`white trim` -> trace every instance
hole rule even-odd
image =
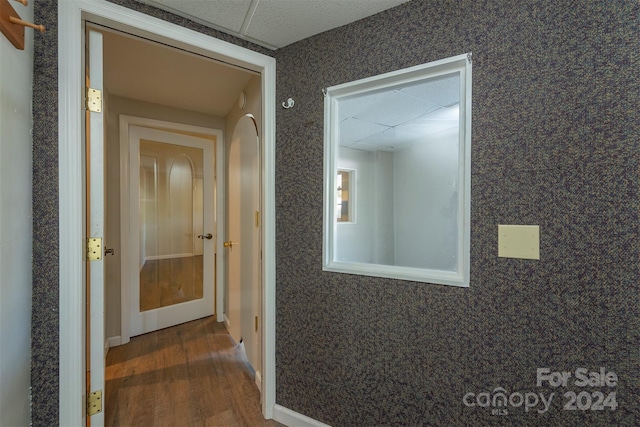
[[[145,262],[148,261],[166,259],[181,258],[192,257],[195,255],[192,253],[185,253],[181,254],[175,254],[161,255],[149,256],[145,257]]]
[[[263,160],[264,182],[263,245],[264,283],[263,314],[263,376],[262,411],[265,418],[272,418],[276,398],[275,369],[275,105],[275,88],[276,66],[274,58],[231,44],[105,1],[81,0],[58,1],[58,44],[59,48],[58,69],[59,132],[58,137],[59,173],[59,281],[60,289],[59,312],[59,425],[84,425],[85,385],[84,282],[82,210],[84,189],[82,131],[84,113],[81,105],[83,81],[83,19],[156,40],[166,44],[211,57],[261,73],[262,80],[263,136],[265,155]]]
[[[58,5],[59,26],[58,30],[59,44],[59,71],[58,75],[59,119],[58,153],[59,157],[59,284],[60,288],[59,311],[59,425],[84,425],[86,376],[85,345],[85,296],[83,271],[84,267],[82,238],[83,234],[82,224],[83,186],[85,179],[82,172],[84,160],[82,146],[82,129],[84,116],[79,104],[84,97],[81,90],[82,75],[83,39],[80,10],[75,3],[68,1],[60,1]]]
[[[282,406],[276,404],[274,407],[274,414],[273,419],[287,426],[304,427],[331,427],[328,425],[316,420],[291,410]]]
[[[118,346],[123,344],[121,336],[115,336],[111,337],[108,337],[107,342],[108,343],[107,348],[108,349],[112,347]]]
[[[263,178],[262,194],[263,206],[263,234],[262,238],[263,270],[263,288],[262,311],[264,318],[262,324],[262,394],[262,411],[265,418],[270,420],[273,416],[273,409],[276,403],[276,256],[275,186],[276,158],[275,154],[276,116],[276,60],[270,57],[269,63],[263,66],[261,82],[262,86],[262,129],[264,153],[262,168]]]
[[[262,382],[261,375],[260,371],[256,371],[254,380],[257,387],[260,392],[262,389]]]
[[[227,313],[223,313],[223,321],[228,331],[230,328],[230,321],[228,316]]]

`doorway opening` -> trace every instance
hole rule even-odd
[[[134,35],[141,36],[194,54],[224,62],[236,67],[240,67],[260,74],[262,150],[262,231],[261,250],[264,255],[262,259],[262,355],[262,411],[265,418],[272,418],[275,401],[275,278],[274,238],[275,234],[274,208],[275,64],[273,58],[185,29],[110,3],[79,0],[74,2],[60,2],[59,7],[60,27],[59,38],[61,71],[59,85],[59,136],[60,154],[59,158],[60,206],[60,284],[60,329],[60,424],[81,424],[85,378],[84,361],[85,336],[83,332],[85,325],[75,321],[84,310],[85,294],[83,290],[83,266],[82,245],[77,245],[83,238],[82,215],[78,208],[83,206],[83,168],[81,119],[83,107],[79,101],[82,97],[83,24],[86,20]]]

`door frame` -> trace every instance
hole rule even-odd
[[[275,101],[276,62],[274,58],[105,1],[81,0],[58,1],[58,126],[59,236],[59,425],[84,425],[86,396],[85,349],[86,345],[84,311],[86,296],[84,289],[84,250],[82,221],[85,180],[83,173],[83,92],[84,22],[89,21],[154,40],[261,73],[262,96],[263,174],[263,253],[262,346],[263,350],[262,411],[265,418],[272,419],[276,398],[275,367]]]
[[[208,136],[216,139],[215,150],[215,162],[216,190],[218,198],[215,208],[217,221],[216,226],[217,239],[215,251],[218,255],[216,270],[216,280],[218,285],[215,292],[216,304],[215,309],[217,322],[223,321],[224,281],[223,249],[222,244],[225,233],[225,216],[224,197],[226,177],[225,143],[224,132],[218,129],[202,127],[140,117],[123,114],[119,116],[120,176],[120,240],[121,268],[120,272],[121,280],[121,337],[110,337],[109,346],[125,344],[130,341],[130,289],[129,282],[124,278],[131,277],[131,270],[137,267],[130,264],[130,245],[124,243],[129,241],[130,213],[130,199],[129,126],[138,126],[159,129],[171,132],[189,132]]]

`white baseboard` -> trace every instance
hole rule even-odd
[[[224,323],[228,331],[230,328],[230,321],[226,313],[224,315]]]
[[[192,257],[195,255],[192,253],[180,253],[178,254],[170,254],[162,255],[146,256],[144,259],[146,263],[146,261],[157,260],[170,259],[188,257]]]
[[[321,422],[286,408],[276,404],[273,410],[273,419],[287,426],[294,427],[330,427],[330,426]]]
[[[113,337],[108,337],[107,342],[107,348],[109,348],[122,345],[122,341],[121,336],[111,336]]]
[[[262,390],[261,382],[262,384],[261,373],[258,371],[256,371],[255,374],[255,383],[260,393]]]

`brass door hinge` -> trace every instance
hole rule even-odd
[[[102,237],[97,237],[95,238],[88,238],[86,243],[87,251],[87,260],[90,261],[102,260]]]
[[[255,332],[258,332],[258,316],[255,316]]]
[[[91,88],[87,88],[86,101],[87,104],[86,107],[89,111],[94,112],[102,112],[102,96],[100,90]]]
[[[255,211],[255,225],[257,229],[260,225],[260,215],[259,211]]]
[[[94,392],[89,393],[87,397],[87,416],[91,416],[96,414],[102,412],[102,389]]]

